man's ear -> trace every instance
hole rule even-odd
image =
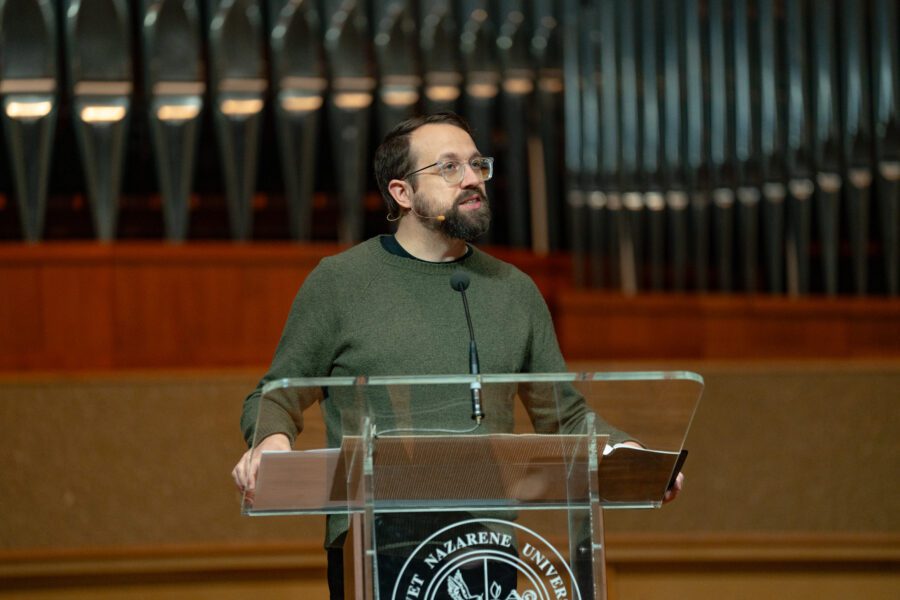
[[[392,179],[388,184],[387,188],[389,193],[401,208],[410,209],[412,201],[411,198],[411,187],[407,181],[398,179]]]

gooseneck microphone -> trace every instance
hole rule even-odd
[[[480,375],[480,370],[479,361],[472,322],[465,292],[469,286],[470,282],[469,276],[465,273],[461,271],[457,271],[452,274],[450,281],[451,287],[461,294],[470,337],[469,352],[470,373],[473,375]],[[476,421],[476,424],[480,424],[485,415],[482,408],[481,399],[481,383],[479,378],[470,385],[472,400],[472,419]]]

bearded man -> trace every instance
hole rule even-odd
[[[388,133],[375,155],[375,175],[388,209],[388,220],[397,222],[396,234],[375,237],[339,254],[322,260],[302,285],[292,307],[270,369],[244,403],[242,428],[248,444],[257,439],[256,452],[247,451],[232,472],[241,491],[253,492],[261,450],[290,450],[298,431],[298,421],[289,414],[268,413],[257,422],[261,386],[272,380],[293,377],[469,374],[469,332],[459,294],[450,287],[451,276],[462,269],[470,280],[468,299],[477,340],[482,373],[566,372],[547,305],[532,280],[518,269],[479,250],[471,244],[489,228],[491,214],[485,184],[493,175],[493,159],[480,155],[465,121],[453,113],[441,113],[405,120]],[[537,431],[552,433],[577,424],[588,408],[574,392],[565,405],[565,421],[555,409],[548,411],[525,403]],[[347,525],[339,516],[329,519],[325,543],[329,551],[329,583],[333,598],[342,598],[342,543]],[[469,412],[446,410],[439,399],[420,399],[433,406],[412,407],[427,417],[432,428],[471,429]],[[340,447],[342,400],[331,395],[322,402],[329,446]],[[389,523],[385,516],[382,530],[401,539],[414,539],[416,521],[401,515]],[[480,431],[488,434],[503,429],[489,414]],[[627,442],[627,434],[604,426],[613,443]]]

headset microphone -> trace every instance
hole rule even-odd
[[[410,207],[410,212],[417,217],[421,219],[426,219],[437,220],[438,222],[442,222],[446,220],[446,216],[442,215],[434,216],[424,216],[417,213],[414,208]]]

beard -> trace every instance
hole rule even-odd
[[[439,231],[453,239],[458,239],[468,242],[473,242],[487,232],[491,219],[491,212],[487,197],[479,190],[468,190],[458,196],[449,210],[443,213],[444,219],[440,220],[433,217],[416,217],[429,229]],[[419,215],[441,214],[431,208],[436,204],[420,193],[416,193],[413,198],[413,210]],[[475,192],[481,201],[481,206],[475,210],[460,211],[460,205]]]

